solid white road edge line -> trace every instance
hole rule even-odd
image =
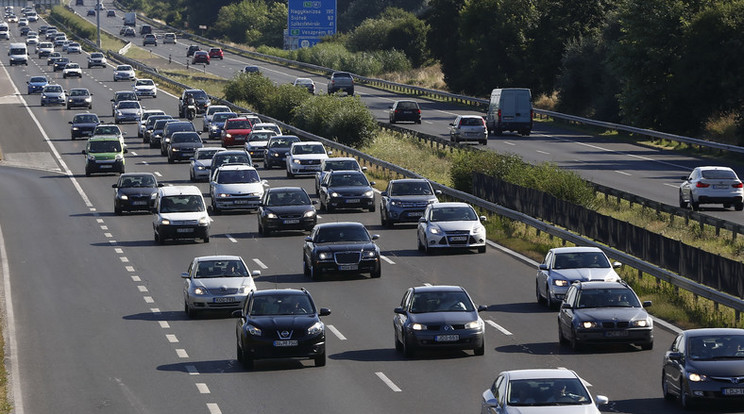
[[[10,369],[10,386],[11,386],[13,410],[15,414],[24,414],[24,408],[21,390],[21,381],[18,354],[18,347],[16,339],[16,328],[12,300],[9,265],[5,245],[1,227],[0,230],[0,260],[1,264],[0,269],[1,275],[3,279],[4,303],[6,324],[4,337],[9,349]]]

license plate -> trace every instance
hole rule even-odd
[[[358,265],[356,264],[352,264],[350,265],[340,265],[338,266],[338,270],[343,271],[354,270],[358,270]]]
[[[723,388],[722,391],[723,395],[736,396],[744,395],[744,388]]]
[[[360,203],[361,200],[359,199],[348,199],[344,201],[347,203]]]
[[[176,231],[178,233],[189,233],[194,231],[194,229],[192,228],[177,228]]]
[[[626,331],[609,331],[605,333],[606,338],[607,337],[623,337],[628,336],[628,332]]]
[[[450,241],[454,241],[452,242],[459,241],[465,241],[467,240],[467,236],[452,236],[451,238],[450,236]]]
[[[104,169],[111,168],[114,166],[110,164],[104,164],[99,166],[101,167],[99,168]]]
[[[272,343],[276,347],[290,347],[299,345],[297,340],[277,340]]]
[[[234,204],[247,204],[248,202],[248,200],[234,200]]]
[[[411,217],[419,217],[423,216],[423,212],[410,212],[406,214],[408,215],[406,216]]]
[[[435,337],[435,341],[438,342],[452,342],[459,341],[459,335],[439,335]]]
[[[716,189],[726,189],[729,187],[726,185],[713,185],[713,188]]]
[[[138,205],[136,206],[143,205],[147,205],[147,201],[136,201],[132,202],[132,205]]]
[[[282,221],[284,222],[282,223],[287,224],[297,224],[301,221],[298,219],[287,219]]]
[[[213,299],[214,304],[215,303],[229,303],[236,302],[236,298],[232,297],[217,297]]]

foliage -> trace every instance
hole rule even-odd
[[[266,45],[278,47],[283,44],[283,30],[286,25],[288,9],[285,3],[275,3],[269,4],[262,0],[244,0],[238,3],[229,4],[219,9],[217,19],[210,31],[211,35],[217,37],[225,36],[231,41],[239,43],[245,43],[256,46],[261,45]]]
[[[393,7],[401,9],[405,11],[412,12],[422,9],[427,2],[426,0],[337,0],[338,26],[339,30],[347,32],[352,30],[360,25],[364,20],[371,18],[376,18],[386,9]]]
[[[377,18],[364,20],[350,35],[346,43],[348,48],[353,51],[372,51],[394,49],[403,51],[415,68],[422,65],[426,58],[426,36],[429,28],[424,21],[420,20],[413,14],[398,8],[388,8]]]
[[[78,36],[92,41],[96,41],[96,29],[81,17],[69,11],[61,6],[56,6],[52,8],[50,16],[64,25],[70,28],[70,30]]]
[[[224,90],[225,99],[232,102],[242,101],[251,104],[259,113],[264,113],[269,105],[270,97],[276,88],[271,80],[257,73],[251,73],[247,74],[243,73],[231,80],[225,85]]]
[[[336,141],[345,145],[357,148],[365,145],[373,139],[377,129],[377,123],[370,112],[357,96],[340,97],[335,95],[314,96],[293,110],[292,123],[299,128]]]

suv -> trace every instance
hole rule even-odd
[[[418,104],[416,101],[408,100],[399,100],[394,102],[392,106],[389,109],[389,120],[390,124],[402,121],[410,121],[421,125],[421,112]]]
[[[177,38],[175,33],[165,33],[163,39],[163,43],[166,44],[176,44],[176,42]]]
[[[186,56],[189,57],[193,56],[193,54],[197,51],[201,50],[200,46],[196,45],[190,45],[187,51],[187,52]]]
[[[238,318],[236,328],[237,350],[237,359],[247,369],[253,369],[255,359],[270,358],[312,358],[316,366],[326,366],[325,326],[319,317],[330,315],[332,310],[325,308],[317,309],[309,292],[304,288],[300,290],[292,289],[264,289],[250,293],[242,309],[234,312],[233,316]]]
[[[192,96],[194,98],[196,105],[196,110],[197,114],[204,114],[211,103],[209,97],[204,90],[198,89],[185,89],[179,99],[178,108],[178,113],[180,118],[184,118],[186,115],[186,110],[188,105],[187,100],[188,96]]]
[[[334,72],[331,76],[330,81],[328,84],[328,94],[332,94],[341,90],[346,91],[348,95],[354,95],[354,82],[353,78],[350,73],[346,72]]]
[[[87,62],[87,66],[89,69],[93,67],[103,67],[105,68],[107,64],[107,60],[104,54],[99,52],[94,52],[89,55]]]
[[[156,35],[151,33],[149,33],[144,36],[143,41],[143,46],[152,45],[157,46],[157,44],[158,44]]]
[[[140,28],[140,35],[144,36],[150,34],[152,34],[152,27],[149,25],[142,25]]]
[[[424,179],[399,179],[390,181],[385,191],[381,192],[380,214],[381,220],[381,224],[386,227],[391,227],[396,223],[402,223],[406,222],[415,223],[422,217],[426,207],[430,204],[438,202],[437,195],[441,194],[441,190],[434,190],[428,180]]]
[[[209,231],[212,220],[208,215],[205,203],[200,189],[195,186],[168,186],[159,188],[152,210],[154,214],[153,224],[154,238],[155,242],[162,244],[168,239],[186,238],[191,239],[201,238],[205,243],[209,243]]]
[[[82,154],[86,156],[85,171],[85,175],[89,176],[93,173],[106,172],[104,173],[113,172],[125,173],[125,162],[124,155],[128,151],[122,144],[120,138],[113,136],[103,136],[95,137],[89,139],[86,145],[86,148],[82,150]]]
[[[328,158],[329,154],[321,142],[313,141],[307,142],[295,142],[290,147],[286,159],[286,174],[290,179],[296,175],[315,175],[315,173],[320,171],[320,167],[321,161]]]
[[[650,301],[641,302],[633,290],[624,282],[587,281],[574,283],[568,290],[558,315],[558,336],[560,344],[569,344],[575,351],[587,344],[608,343],[622,343],[639,345],[644,350],[653,349],[653,321],[644,308],[652,305]]]

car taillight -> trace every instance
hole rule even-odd
[[[735,184],[732,185],[733,188],[742,188],[744,187],[744,183],[740,183],[742,182]]]
[[[531,109],[530,114],[531,119],[534,119],[534,110],[532,110]]]
[[[502,113],[501,109],[499,109],[497,113],[498,120],[501,121]]]
[[[710,186],[711,185],[706,183],[700,182],[699,181],[696,185],[697,188],[706,188]]]

